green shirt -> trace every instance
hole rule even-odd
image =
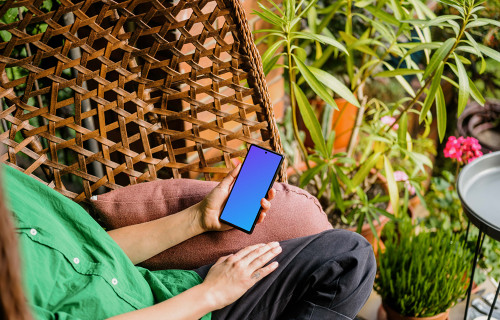
[[[191,287],[201,283],[202,279],[193,271],[175,270],[152,271],[134,266],[127,256],[108,234],[77,204],[36,180],[10,167],[3,165],[2,179],[9,209],[14,214],[18,233],[26,295],[36,319],[105,319],[112,316],[148,307],[172,297]],[[209,313],[203,319],[210,319]]]

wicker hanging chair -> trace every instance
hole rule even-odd
[[[144,0],[114,1],[110,0],[52,1],[52,6],[41,0],[30,1],[8,0],[0,3],[0,70],[0,160],[42,181],[66,196],[80,202],[95,194],[128,185],[161,178],[202,178],[209,180],[222,176],[232,168],[232,159],[244,156],[250,143],[283,152],[259,56],[239,0],[184,0],[164,1]],[[279,179],[285,182],[286,174],[282,167]]]

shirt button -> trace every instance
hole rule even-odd
[[[33,228],[30,230],[30,232],[33,236],[37,235],[37,230]]]
[[[73,260],[73,261],[75,264],[79,264],[80,261],[79,258],[75,257]]]
[[[113,278],[111,281],[111,282],[113,285],[117,285],[118,281],[116,278]]]

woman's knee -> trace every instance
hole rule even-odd
[[[357,266],[357,271],[374,277],[376,270],[376,262],[372,246],[364,237],[357,233],[348,230],[338,229],[331,230],[327,230],[320,234],[320,240],[328,249],[327,251],[336,261],[338,257],[341,260],[346,257]]]

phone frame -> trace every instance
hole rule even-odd
[[[246,230],[223,219],[221,217],[226,205],[227,201],[231,195],[235,184],[248,157],[245,157],[237,176],[235,179],[228,196],[222,208],[221,212],[219,216],[219,221],[223,222],[223,223],[233,227],[248,234],[252,234],[255,227],[258,219],[263,208],[261,205],[256,215],[254,221],[250,230]],[[258,146],[254,144],[250,144],[247,154],[249,153],[252,147],[258,148],[267,152],[270,152],[279,156],[281,159],[275,171],[274,176],[270,183],[264,196],[266,198],[275,180],[284,160],[284,155],[268,149]]]

